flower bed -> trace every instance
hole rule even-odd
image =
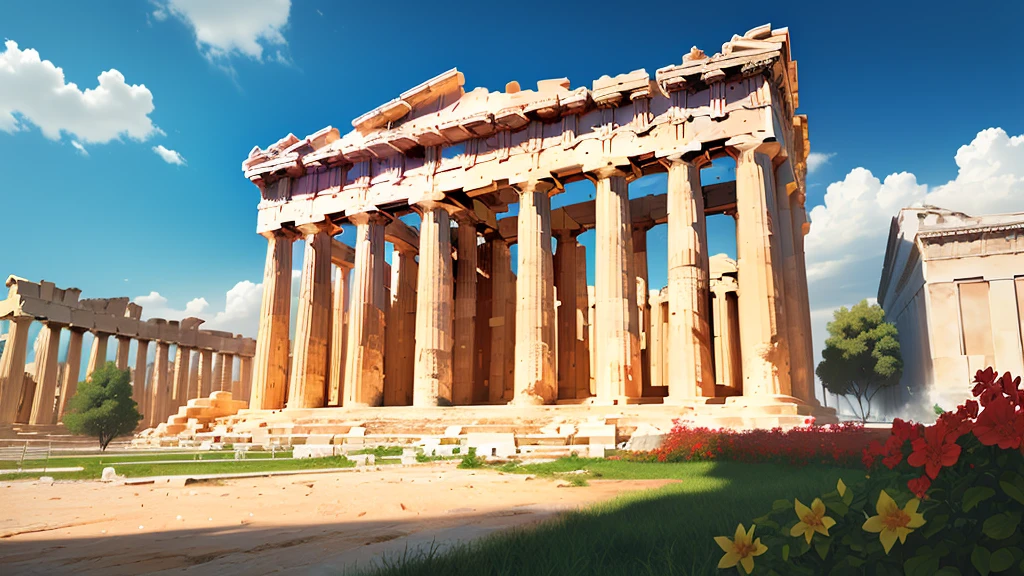
[[[847,467],[860,465],[863,451],[873,439],[883,439],[889,431],[866,429],[858,423],[845,423],[837,425],[813,426],[813,419],[808,419],[807,426],[789,429],[756,430],[739,432],[726,429],[690,428],[677,422],[659,449],[648,452],[630,454],[627,458],[638,461],[680,462],[689,461],[724,460],[752,463],[768,462],[785,463],[793,465],[822,464]]]
[[[1021,379],[1005,374],[1000,378],[991,368],[976,374],[973,394],[978,400],[969,400],[954,412],[943,413],[935,424],[928,426],[897,420],[885,442],[872,441],[861,456],[868,472],[864,480],[847,486],[840,482],[836,490],[814,499],[809,507],[799,501],[777,500],[768,514],[756,520],[749,530],[741,524],[733,537],[715,538],[725,554],[718,565],[722,569],[736,568],[742,575],[756,571],[767,574],[870,574],[891,575],[1024,574],[1024,537],[1019,528],[1024,512],[1024,394],[1019,388]]]

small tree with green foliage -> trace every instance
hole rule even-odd
[[[834,313],[834,320],[827,325],[829,335],[816,373],[826,388],[834,394],[854,398],[857,404],[850,403],[861,420],[866,423],[871,414],[871,402],[878,392],[897,384],[902,374],[902,361],[896,326],[885,321],[883,309],[876,304],[870,305],[864,300],[851,308],[842,307]]]
[[[87,380],[78,384],[77,392],[69,401],[68,413],[64,417],[64,424],[71,433],[98,437],[101,450],[105,450],[114,437],[132,433],[142,418],[137,409],[137,404],[132,398],[132,390],[129,370],[119,370],[113,362],[107,362],[104,366],[94,371]]]

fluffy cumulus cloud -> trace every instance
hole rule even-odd
[[[288,61],[281,51],[287,44],[282,32],[288,23],[291,0],[263,0],[256,2],[245,0],[161,0],[152,14],[155,20],[163,20],[169,14],[188,25],[195,34],[197,46],[202,54],[212,61],[223,59],[236,55],[262,60],[267,51],[271,60]]]
[[[807,169],[809,173],[813,173],[823,166],[829,163],[832,157],[836,155],[835,153],[830,153],[812,152],[808,154],[807,161]]]
[[[166,162],[170,164],[181,166],[187,164],[185,158],[178,152],[167,148],[162,145],[158,145],[151,149]]]
[[[169,305],[168,299],[155,291],[151,291],[148,295],[138,296],[133,301],[143,307],[143,318],[162,318],[170,320],[177,320],[191,316],[200,317],[208,309],[209,303],[203,298],[195,298],[188,302],[183,309],[177,309]]]
[[[255,284],[249,281],[241,281],[225,293],[224,309],[217,311],[213,311],[208,301],[202,297],[191,299],[182,310],[170,305],[168,299],[154,290],[147,295],[135,297],[133,301],[143,307],[143,319],[162,318],[170,320],[178,320],[190,316],[205,319],[202,329],[220,330],[255,338],[258,330],[259,316],[262,294],[262,284]]]
[[[63,70],[47,60],[43,60],[35,49],[20,49],[16,42],[7,40],[4,51],[0,53],[0,130],[12,133],[28,129],[29,125],[37,126],[48,139],[59,140],[62,134],[72,135],[78,143],[104,143],[125,137],[141,141],[162,133],[154,124],[149,115],[154,111],[153,94],[143,85],[129,85],[119,70],[111,69],[100,73],[97,87],[81,90],[76,84],[66,82]]]
[[[974,215],[1024,211],[1024,135],[1010,137],[1001,127],[982,130],[969,144],[960,147],[955,156],[958,172],[956,178],[944,184],[932,186],[919,182],[914,174],[906,172],[895,173],[880,179],[866,168],[855,168],[842,180],[828,186],[823,203],[810,210],[811,230],[805,241],[805,246],[815,348],[820,351],[826,336],[826,326],[836,308],[876,296],[891,220],[903,207],[924,204],[960,211]]]

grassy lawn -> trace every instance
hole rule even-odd
[[[51,457],[48,461],[42,460],[29,460],[25,462],[24,468],[42,468],[44,464],[48,467],[64,467],[85,466],[95,463],[106,465],[128,462],[187,461],[234,460],[234,451],[221,451],[219,452],[184,453],[105,454],[76,456],[63,456]],[[246,460],[255,459],[268,459],[273,455],[268,452],[254,452],[247,453]],[[17,468],[16,463],[9,461],[1,461],[0,470]],[[278,458],[287,458],[291,457],[291,451],[279,451],[273,457]]]
[[[659,489],[636,492],[565,516],[532,529],[510,531],[458,547],[444,554],[424,553],[385,559],[382,568],[363,572],[377,576],[424,575],[621,575],[692,575],[715,574],[721,552],[712,539],[716,535],[732,535],[739,521],[749,526],[750,520],[769,511],[775,499],[800,497],[804,502],[833,489],[839,477],[852,481],[864,471],[809,466],[800,468],[772,464],[708,463],[653,464],[571,458],[565,458],[551,463],[501,467],[504,472],[527,473],[548,476],[580,469],[588,470],[584,477],[612,479],[675,479],[682,480]]]

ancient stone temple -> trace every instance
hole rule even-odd
[[[0,302],[0,320],[8,320],[10,327],[0,364],[0,425],[19,423],[46,426],[60,421],[78,384],[83,356],[83,336],[88,331],[93,337],[87,360],[85,378],[107,361],[111,337],[116,344],[115,364],[121,369],[131,369],[134,398],[143,416],[142,427],[154,426],[174,413],[190,399],[209,396],[213,391],[230,391],[236,397],[248,397],[256,342],[224,331],[199,330],[203,320],[191,316],[175,322],[162,319],[141,320],[142,308],[125,297],[104,299],[80,299],[81,290],[74,288],[58,289],[51,281],[33,282],[11,275],[7,280],[8,296]],[[31,372],[25,371],[30,325],[34,322],[43,323]],[[70,333],[64,363],[57,362],[62,330]],[[149,344],[155,345],[155,361],[148,365]],[[130,343],[137,342],[134,363],[130,357]],[[236,357],[239,365],[239,378],[233,378]]]
[[[453,68],[355,119],[347,135],[330,126],[302,139],[290,134],[265,150],[253,147],[242,168],[260,192],[257,231],[268,240],[262,309],[254,363],[251,408],[267,410],[392,406],[545,405],[623,406],[656,404],[676,413],[710,411],[754,425],[779,424],[778,415],[835,417],[815,401],[803,239],[809,228],[804,205],[808,136],[806,116],[798,115],[797,66],[791,55],[789,31],[764,25],[732,38],[713,57],[694,47],[679,64],[602,78],[578,87],[565,78],[539,81],[532,91],[510,81],[502,93],[479,88],[466,92],[464,75]],[[711,264],[704,219],[716,213],[736,218],[738,260]],[[668,224],[668,286],[660,291],[647,287],[647,229]],[[596,191],[595,200],[552,209],[552,198],[579,179],[591,181]],[[289,335],[293,242],[304,242],[294,338]],[[667,194],[630,199],[630,182],[653,173],[667,173]],[[736,182],[702,184],[700,171],[721,157],[736,161]],[[586,252],[577,237],[590,229],[596,234],[594,286],[587,286]],[[354,249],[334,239],[345,222],[355,227]],[[400,219],[412,213],[419,217],[419,230]],[[390,266],[385,259],[385,242],[395,246]]]

